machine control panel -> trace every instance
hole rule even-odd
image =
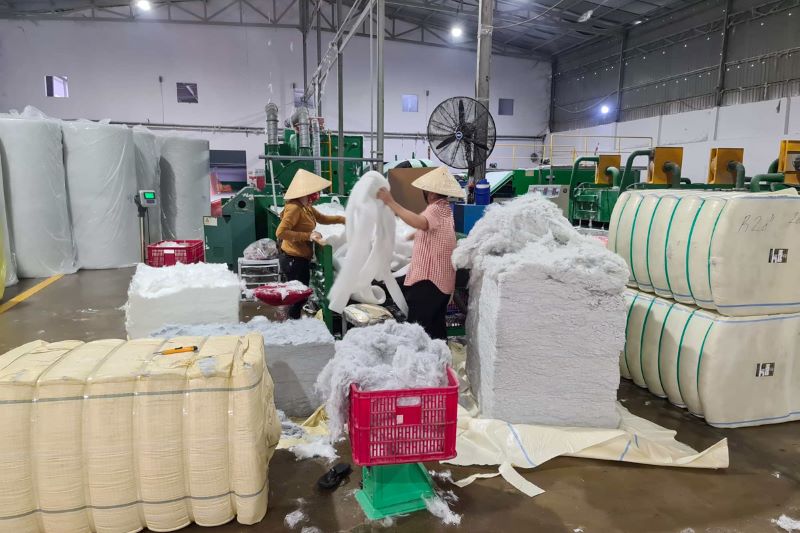
[[[146,208],[150,207],[154,207],[158,205],[158,200],[156,192],[152,190],[139,190],[138,193],[138,204],[142,207]]]
[[[568,187],[561,185],[530,185],[528,191],[530,193],[538,192],[547,198],[557,198],[561,195],[567,193]]]

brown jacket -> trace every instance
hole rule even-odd
[[[311,234],[315,229],[317,223],[326,224],[345,224],[345,218],[341,216],[330,216],[322,214],[310,206],[304,206],[297,200],[291,200],[285,206],[281,216],[281,221],[276,231],[276,237],[282,241],[281,248],[286,255],[311,259],[313,255],[313,248],[310,239]]]

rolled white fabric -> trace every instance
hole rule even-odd
[[[209,145],[208,140],[169,136],[162,138],[160,164],[161,175],[162,235],[164,239],[172,240],[179,239],[203,239],[203,217],[210,215]]]
[[[0,259],[0,283],[3,286],[10,286],[16,284],[18,280],[16,273],[16,265],[13,254],[7,220],[7,209],[5,201],[3,181],[2,155],[0,155],[0,237],[2,252],[2,259]]]
[[[161,145],[160,138],[144,127],[136,126],[133,130],[133,139],[135,148],[136,180],[138,190],[153,190],[160,195],[160,157]],[[161,201],[157,206],[147,208],[147,216],[149,231],[149,242],[153,243],[161,240],[162,231],[161,226]]]

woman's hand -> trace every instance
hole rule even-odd
[[[321,234],[317,231],[313,231],[310,235],[310,240],[317,243],[321,244],[325,244]]]
[[[377,191],[376,197],[387,205],[394,203],[394,199],[389,190],[385,188],[382,188]]]

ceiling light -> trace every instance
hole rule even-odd
[[[638,25],[642,23],[642,21],[640,20],[636,20],[631,24],[636,25]]]
[[[578,22],[581,23],[588,21],[592,16],[593,14],[593,10],[589,9],[591,10],[589,10],[585,12],[579,17]]]
[[[609,113],[610,109],[608,105],[603,105],[600,110],[602,114],[606,115],[607,114]]]
[[[148,0],[137,0],[136,3],[136,7],[141,10],[144,11],[150,11],[151,9],[151,2]]]
[[[450,31],[452,37],[456,38],[461,37],[463,33],[463,29],[459,26],[453,26]]]

